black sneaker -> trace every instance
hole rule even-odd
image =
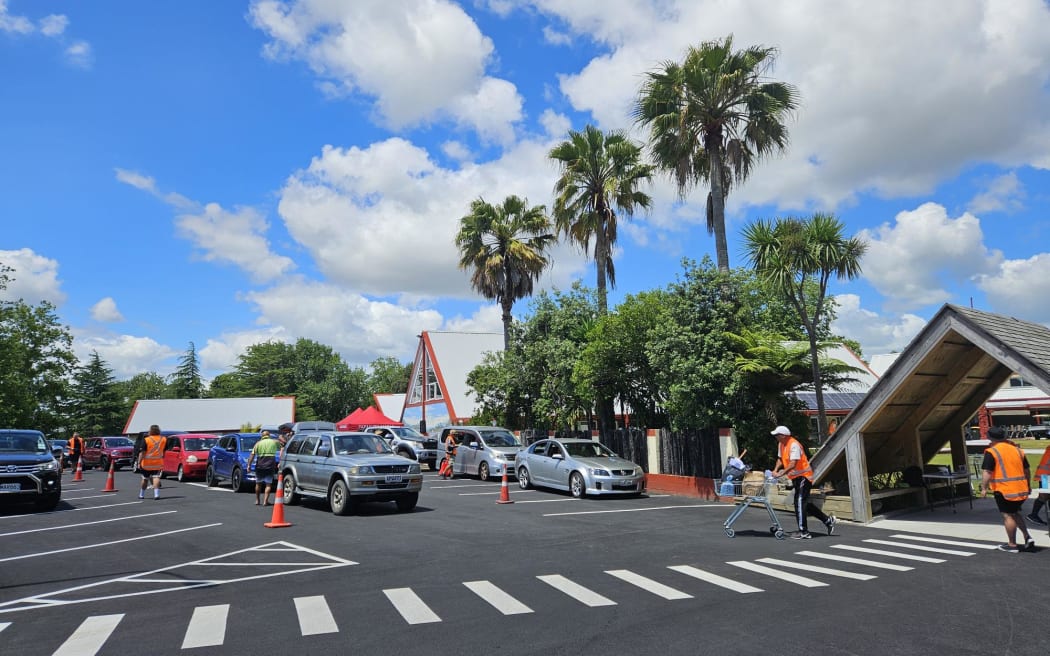
[[[812,535],[808,532],[798,531],[800,532],[795,532],[790,535],[791,539],[800,540],[807,539],[811,539]]]
[[[837,518],[834,516],[830,516],[825,524],[827,532],[829,536],[833,535],[837,522]]]
[[[1018,553],[1022,550],[1020,546],[1016,545],[1000,544],[997,549],[1004,552],[1013,553]]]
[[[1026,540],[1023,551],[1033,552],[1036,551],[1036,544],[1033,538],[1029,537]]]
[[[1046,526],[1047,522],[1045,521],[1039,516],[1035,514],[1025,514],[1025,519],[1037,525]]]

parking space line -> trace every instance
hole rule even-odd
[[[661,506],[645,508],[631,508],[604,510],[583,511],[575,512],[558,513],[544,514],[545,517],[557,516],[599,514],[637,512],[676,509],[701,508],[725,508],[726,504],[697,504],[695,505]]]
[[[169,514],[179,512],[176,510],[165,511],[128,516],[67,525],[49,527],[19,531],[4,533],[0,533],[0,537],[10,536],[37,532],[57,530],[98,524],[153,516]]]
[[[617,605],[615,602],[561,575],[542,575],[537,578],[563,593],[590,607],[595,607]]]
[[[409,588],[398,588],[394,589],[384,589],[383,592],[399,613],[410,624],[441,622],[441,618],[435,613]]]
[[[118,544],[127,542],[154,538],[172,534],[212,527],[221,526],[221,522],[204,525],[173,530],[155,534],[140,536],[118,540],[86,545],[30,554],[26,554],[0,559],[0,562],[5,562],[55,554]]]
[[[124,614],[114,614],[101,616],[92,616],[85,619],[68,639],[54,652],[53,656],[94,656],[101,648],[110,635],[124,616]]]
[[[581,499],[571,498],[551,498],[549,499],[541,499],[525,500],[517,501],[517,503],[527,504],[534,503],[541,503],[564,502],[577,502]]]
[[[669,566],[668,568],[672,570],[735,592],[746,593],[763,592],[763,589],[746,584],[690,566],[686,565],[680,566]]]
[[[499,485],[494,483],[493,484],[481,483],[472,483],[474,484],[454,485],[440,485],[436,486],[432,484],[428,484],[428,489],[441,490],[446,489],[469,488],[486,488],[499,487]]]
[[[0,520],[13,518],[34,517],[38,517],[55,514],[78,511],[93,510],[129,505],[140,504],[142,500],[133,501],[99,506],[90,506],[51,511],[35,513],[31,515],[10,515],[0,516]]]
[[[504,615],[533,613],[533,610],[490,582],[485,580],[477,581],[463,582],[463,585],[469,589]]]
[[[606,573],[654,594],[668,600],[692,599],[693,596],[675,589],[646,577],[627,570],[608,570]]]
[[[302,636],[335,633],[339,631],[338,627],[324,596],[299,597],[294,598]]]
[[[928,552],[962,556],[971,556],[976,555],[976,552],[971,552],[925,546],[905,543],[878,539],[865,539],[864,542],[868,543],[884,545]]]
[[[199,606],[195,608],[185,634],[181,649],[211,646],[220,646],[224,644],[227,620],[230,604],[221,604],[209,606]]]
[[[62,501],[63,500],[68,502],[71,501],[77,501],[86,499],[99,498],[113,498],[107,494],[97,494],[99,495],[94,495],[74,497],[70,498],[63,497]],[[84,490],[87,491],[96,491],[94,490]]]
[[[818,558],[867,566],[875,568],[884,569],[895,571],[910,571],[914,569],[912,567],[852,557],[835,554],[828,554],[810,551],[798,551],[796,555]]]
[[[727,564],[782,580],[809,588],[820,587],[827,587],[827,583],[785,572],[747,561],[729,561]]]
[[[864,581],[878,578],[874,575],[858,573],[832,568],[829,568],[773,558],[759,558],[758,562],[816,573]]]
[[[203,488],[210,491],[214,491],[233,492],[233,488],[225,488],[218,486],[209,486],[205,483],[193,482],[185,482],[184,484]]]
[[[848,545],[837,545],[830,545],[833,548],[885,556],[890,557],[932,563],[944,563],[944,559],[933,558],[884,550]]]
[[[891,538],[904,539],[925,542],[948,545],[965,547],[979,549],[994,550],[998,549],[996,544],[985,544],[969,542],[965,542],[924,536],[919,536],[899,534],[890,535]]]
[[[492,495],[496,495],[501,494],[501,490],[497,488],[495,491],[480,492],[462,493],[458,493],[458,496],[471,496]],[[535,492],[534,490],[515,490],[514,495]]]

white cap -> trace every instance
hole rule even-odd
[[[771,435],[780,435],[791,436],[791,431],[786,426],[780,425],[775,428],[771,431]]]

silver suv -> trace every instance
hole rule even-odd
[[[47,511],[53,510],[61,499],[61,478],[59,466],[44,435],[40,431],[28,430],[0,429],[0,497],[11,500],[34,502],[38,510]]]
[[[523,447],[516,437],[505,428],[488,426],[450,426],[442,429],[438,448],[440,463],[446,459],[445,442],[450,433],[457,444],[454,460],[453,475],[463,474],[476,475],[485,482],[494,476],[502,476],[504,472],[511,478],[516,477],[515,461],[518,453]]]
[[[360,503],[368,501],[384,502],[395,501],[399,512],[409,512],[416,506],[422,485],[422,477],[418,463],[393,453],[386,441],[372,433],[324,431],[296,432],[287,445],[281,461],[285,503],[294,504],[303,496],[327,499],[334,514],[343,515],[356,511]]]
[[[388,442],[393,450],[398,454],[428,465],[431,471],[437,471],[437,449],[438,443],[435,438],[425,436],[408,427],[383,426],[365,427],[363,430],[380,436]]]

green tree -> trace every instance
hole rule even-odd
[[[615,269],[611,253],[619,235],[617,212],[626,217],[632,216],[636,208],[649,209],[652,199],[638,188],[652,177],[654,166],[641,162],[641,148],[620,131],[606,133],[589,124],[583,132],[569,131],[568,139],[551,149],[548,157],[559,164],[560,174],[555,186],[555,200],[552,214],[558,231],[587,252],[593,239],[594,244],[593,257],[596,265],[598,303],[602,314],[608,313],[607,286],[615,289]]]
[[[170,388],[175,399],[198,399],[204,396],[205,387],[200,369],[199,360],[194,343],[190,341],[187,350],[180,359],[178,365],[170,378]]]
[[[297,398],[297,415],[304,420],[320,420],[337,421],[345,416],[351,409],[359,406],[363,407],[371,404],[371,397],[367,385],[367,373],[361,368],[350,368],[332,348],[309,339],[299,338],[293,348],[294,376],[293,392]]]
[[[821,444],[828,435],[819,355],[820,325],[826,309],[827,287],[832,278],[852,280],[861,274],[861,261],[868,244],[857,238],[844,237],[844,226],[834,215],[818,213],[808,219],[792,218],[779,218],[774,221],[759,220],[748,225],[744,231],[748,260],[764,283],[788,300],[794,308],[808,335],[814,388],[818,412],[818,439]],[[815,282],[817,287],[817,295],[807,294],[807,290]]]
[[[163,376],[154,372],[142,372],[122,381],[116,381],[115,386],[116,392],[121,401],[125,417],[129,416],[136,401],[141,400],[148,400],[169,398],[173,397],[168,385]]]
[[[515,301],[530,296],[536,281],[550,263],[545,251],[554,239],[542,205],[529,207],[527,200],[511,195],[499,205],[493,205],[480,198],[471,203],[470,213],[462,218],[455,242],[460,254],[459,269],[472,271],[471,280],[472,287],[487,299],[495,301],[501,305],[505,348],[509,348],[509,330],[512,320],[511,310]]]
[[[128,414],[111,368],[102,360],[97,351],[93,351],[86,364],[77,369],[73,377],[70,415],[73,422],[72,428],[91,435],[116,435],[122,433]]]
[[[243,398],[252,396],[244,380],[235,372],[227,372],[216,375],[210,382],[207,393],[207,398]]]
[[[396,357],[379,357],[370,363],[370,372],[368,378],[368,387],[371,393],[378,394],[405,393],[407,390],[412,368],[412,363],[401,363]]]
[[[234,371],[240,378],[247,396],[275,396],[292,394],[295,388],[295,350],[293,346],[279,341],[269,341],[249,346],[239,357]]]
[[[789,112],[798,106],[797,92],[793,86],[780,82],[766,80],[764,76],[775,60],[776,49],[758,45],[734,52],[732,36],[720,40],[705,42],[688,50],[682,62],[665,62],[661,69],[647,73],[634,108],[635,121],[649,129],[651,154],[657,167],[670,173],[682,197],[701,180],[711,184],[707,202],[707,228],[715,237],[718,268],[724,273],[730,271],[724,216],[725,201],[732,184],[742,184],[760,158],[784,149],[788,141],[788,132],[784,123]]]

